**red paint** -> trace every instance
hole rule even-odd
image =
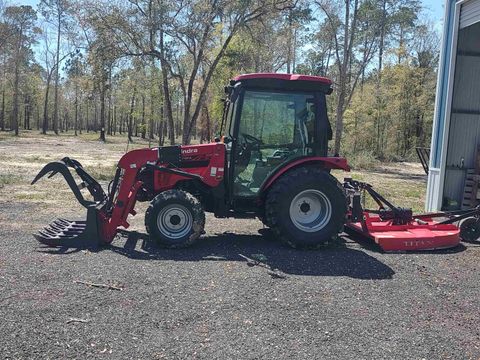
[[[236,76],[233,80],[235,81],[239,81],[251,79],[275,79],[291,81],[296,81],[298,80],[303,81],[320,82],[327,85],[332,85],[332,81],[329,79],[324,77],[307,75],[293,74],[268,73],[253,73],[251,74],[244,74]]]
[[[393,225],[391,220],[386,221],[382,221],[378,215],[371,214],[364,212],[366,229],[362,229],[361,223],[347,223],[346,225],[349,229],[368,237],[373,240],[385,251],[389,252],[400,251],[422,251],[449,248],[457,246],[460,241],[460,231],[458,227],[452,224],[438,224],[433,219],[421,218],[428,224],[418,224],[415,220],[405,225]]]
[[[127,221],[128,214],[135,214],[134,208],[136,201],[137,192],[142,185],[142,182],[136,180],[138,171],[148,163],[167,166],[170,165],[158,163],[158,148],[142,149],[130,151],[123,156],[118,163],[118,167],[123,170],[123,177],[121,180],[118,191],[118,195],[113,205],[113,210],[111,214],[106,214],[100,210],[98,219],[104,241],[110,243],[114,238],[117,232],[119,226],[126,228],[130,227]],[[177,169],[202,176],[202,180],[207,186],[212,187],[218,186],[223,181],[225,157],[225,145],[220,143],[205,144],[188,146],[181,146],[182,158],[182,163],[189,167]],[[159,192],[174,188],[179,181],[192,179],[174,174],[169,174],[158,171],[154,171],[154,188],[156,192]]]
[[[217,187],[223,179],[225,160],[225,145],[222,143],[210,143],[208,144],[193,145],[187,146],[182,146],[182,162],[188,164],[188,168],[179,168],[179,170],[183,170],[189,173],[202,176],[202,182],[211,187]],[[154,174],[154,187],[156,192],[164,191],[173,188],[178,181],[191,179],[180,175],[164,173],[157,171]]]
[[[346,171],[350,171],[350,168],[348,164],[346,159],[341,157],[308,157],[306,158],[301,158],[297,160],[292,162],[285,166],[271,177],[267,183],[263,186],[262,191],[266,190],[282,175],[289,170],[300,165],[311,164],[316,164],[328,169],[340,169]]]

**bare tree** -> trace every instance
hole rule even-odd
[[[27,57],[29,54],[30,45],[35,41],[36,29],[34,25],[37,19],[36,13],[31,6],[23,6],[10,6],[5,9],[5,16],[7,24],[11,29],[13,36],[12,44],[14,49],[14,74],[13,97],[13,107],[12,116],[15,135],[19,135],[19,124],[18,120],[19,110],[19,87],[21,67],[27,62]]]
[[[172,101],[168,81],[172,77],[178,82],[183,94],[184,113],[183,118],[183,143],[190,143],[193,127],[196,123],[205,102],[206,93],[214,72],[233,38],[242,28],[270,13],[294,7],[296,3],[289,0],[258,0],[250,2],[219,0],[194,0],[183,2],[167,2],[163,0],[130,0],[130,6],[121,6],[103,2],[94,4],[90,3],[90,19],[101,23],[102,28],[109,31],[109,38],[113,40],[126,56],[151,56],[160,60],[162,74],[165,114],[171,131],[173,127]],[[175,141],[170,132],[170,143]],[[203,79],[200,75],[200,69],[205,75]]]
[[[343,131],[343,119],[344,113],[351,100],[358,83],[359,78],[363,73],[365,68],[372,58],[377,46],[377,37],[373,36],[364,45],[363,56],[356,58],[355,48],[358,39],[359,25],[359,16],[360,0],[340,0],[335,2],[323,0],[317,2],[318,6],[325,15],[327,20],[329,30],[333,37],[335,46],[334,53],[337,71],[336,78],[336,86],[337,100],[335,120],[335,134],[334,151],[337,155],[340,151],[341,142]]]
[[[39,8],[46,20],[53,24],[56,28],[56,40],[55,63],[53,70],[55,75],[54,78],[54,100],[53,123],[53,130],[58,136],[58,112],[59,108],[58,103],[59,73],[60,61],[61,63],[60,55],[61,37],[66,21],[65,16],[66,18],[67,10],[69,5],[67,0],[41,0]]]

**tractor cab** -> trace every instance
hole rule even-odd
[[[279,169],[300,158],[316,156],[321,157],[327,156],[328,142],[333,135],[327,115],[326,95],[332,93],[331,81],[325,78],[313,76],[285,74],[249,74],[236,76],[225,89],[227,95],[221,129],[223,140],[227,147],[228,177],[234,181],[228,181],[230,198],[238,205],[251,203],[251,198],[257,196],[268,179]]]

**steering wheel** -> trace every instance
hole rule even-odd
[[[237,152],[235,157],[236,159],[236,165],[237,169],[243,169],[238,171],[241,172],[248,166],[252,155],[252,151],[258,151],[260,148],[260,146],[263,142],[259,139],[251,135],[244,133],[240,133],[244,140],[244,142],[240,142],[239,146],[237,148]]]
[[[259,145],[263,144],[263,141],[251,135],[244,133],[239,134],[244,138],[247,144],[251,146],[254,145]]]

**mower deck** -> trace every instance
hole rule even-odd
[[[460,241],[460,229],[456,226],[452,224],[441,224],[436,222],[431,219],[422,219],[421,223],[414,221],[408,223],[404,225],[393,225],[392,220],[388,220],[384,221],[378,216],[365,213],[365,222],[363,226],[361,222],[346,224],[347,228],[355,232],[371,239],[382,248],[385,252],[410,251],[418,251],[433,250],[451,248],[457,246]]]

